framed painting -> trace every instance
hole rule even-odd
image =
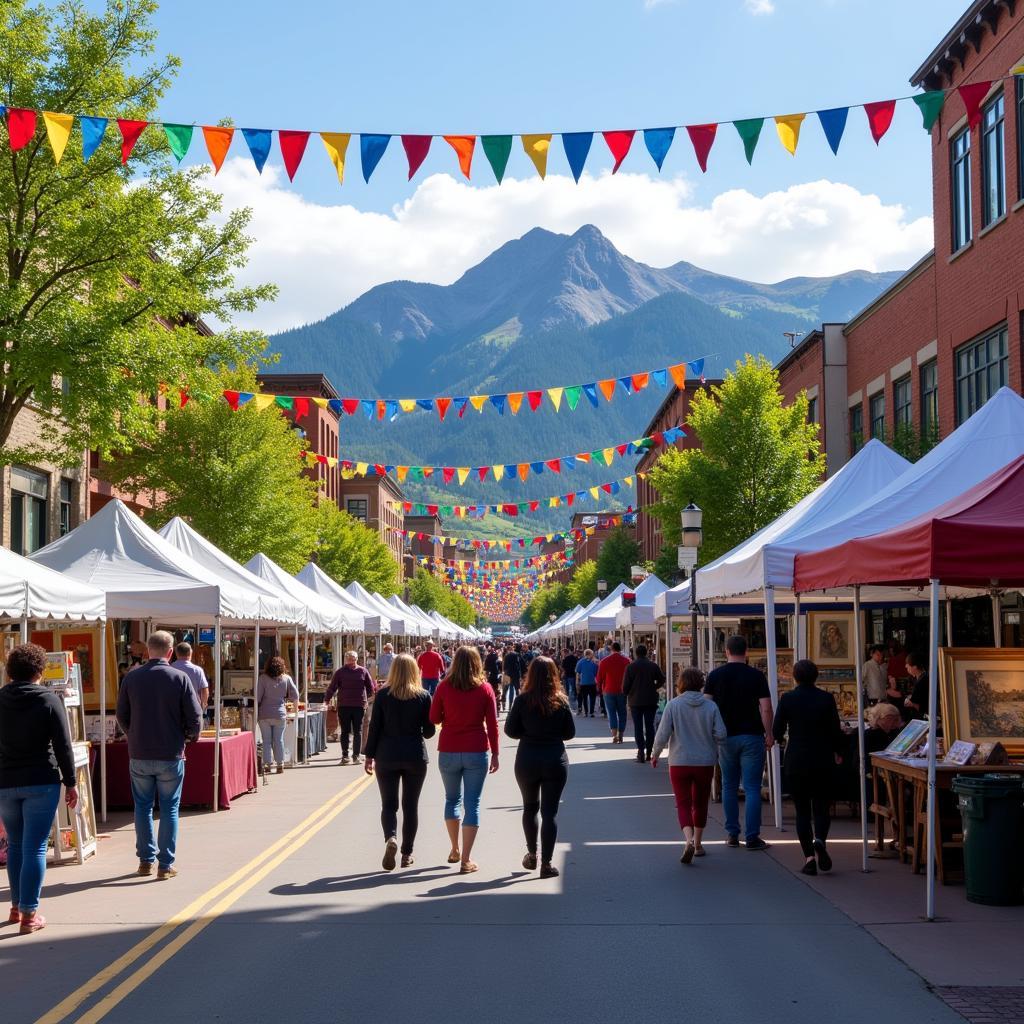
[[[792,649],[776,649],[777,678],[779,693],[793,688],[792,670],[794,658]],[[768,655],[767,650],[761,649],[748,650],[748,662],[751,666],[768,675]]]
[[[944,733],[947,744],[963,741],[977,744],[1000,743],[1011,757],[1024,756],[1024,648],[989,649],[943,648],[940,652],[940,694]]]
[[[850,611],[830,612],[811,612],[807,614],[810,659],[820,666],[854,665],[856,660],[856,653],[854,649],[854,613]]]

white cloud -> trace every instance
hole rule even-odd
[[[761,15],[769,15],[775,12],[775,5],[773,0],[744,0],[744,5],[748,13],[756,16]]]
[[[410,198],[388,213],[362,212],[349,204],[326,205],[309,202],[287,184],[278,168],[268,167],[260,177],[248,159],[229,160],[212,184],[224,194],[227,208],[246,206],[253,208],[251,260],[240,276],[244,282],[273,281],[281,287],[279,300],[245,319],[246,324],[271,332],[324,317],[347,304],[374,285],[401,278],[447,285],[502,244],[538,226],[566,234],[592,222],[627,256],[657,267],[685,260],[714,271],[757,281],[775,281],[795,275],[825,276],[854,269],[885,270],[907,267],[932,246],[931,218],[908,219],[904,208],[836,181],[818,180],[758,196],[742,188],[723,192],[706,205],[697,204],[686,178],[661,179],[642,174],[584,175],[578,186],[567,176],[505,180],[503,185],[474,186],[443,173],[426,177]]]

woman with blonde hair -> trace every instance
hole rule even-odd
[[[449,672],[436,689],[430,711],[430,720],[441,727],[438,749],[439,766],[445,790],[445,822],[451,845],[448,863],[461,863],[461,874],[478,871],[478,865],[472,861],[471,855],[479,827],[479,809],[483,786],[488,772],[496,772],[499,767],[498,725],[495,694],[486,679],[481,658],[476,647],[462,646],[456,650]],[[461,853],[459,842],[460,822],[462,831]],[[464,816],[459,815],[464,805]]]
[[[370,775],[376,774],[382,804],[381,821],[385,839],[385,852],[381,866],[387,871],[394,870],[399,847],[397,836],[398,810],[401,803],[402,821],[401,867],[409,867],[413,862],[413,848],[418,826],[418,805],[427,770],[428,754],[424,740],[434,735],[435,728],[430,719],[431,700],[428,693],[422,686],[420,672],[415,659],[407,654],[399,654],[393,659],[385,686],[377,693],[373,702],[365,753],[365,772]]]

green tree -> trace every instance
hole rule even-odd
[[[629,584],[631,578],[632,566],[638,564],[641,554],[640,546],[635,540],[631,532],[620,525],[611,532],[600,551],[596,563],[597,578],[607,581],[609,592],[621,583]]]
[[[170,409],[162,416],[162,428],[107,467],[113,482],[156,494],[156,519],[161,523],[179,515],[214,544],[243,564],[260,550],[290,572],[297,572],[308,558],[316,543],[315,484],[302,476],[299,457],[304,445],[276,406],[259,412],[251,402],[234,411],[222,400],[191,400],[183,409]],[[257,390],[252,369],[205,375],[208,390]]]
[[[317,562],[326,573],[343,585],[356,581],[368,590],[387,597],[397,593],[399,579],[398,566],[389,549],[380,538],[378,533],[341,510],[334,503],[324,502],[316,510],[315,528],[316,536],[315,545]]]
[[[557,582],[544,585],[536,591],[530,603],[524,611],[523,618],[534,630],[549,622],[551,615],[559,616],[574,605],[570,598],[569,586],[562,583]]]
[[[678,565],[678,554],[677,547],[665,544],[662,548],[651,569],[656,576],[664,582],[668,583],[677,577],[680,572]]]
[[[154,57],[156,0],[108,0],[103,13],[91,14],[82,0],[30,6],[27,0],[6,0],[0,13],[0,101],[9,107],[110,116],[105,139],[86,163],[76,131],[57,167],[41,116],[29,144],[12,152],[5,128],[0,121],[0,337],[6,354],[0,372],[0,449],[5,460],[31,458],[41,449],[56,460],[76,461],[87,446],[106,454],[128,448],[138,435],[151,436],[156,427],[154,409],[138,397],[154,395],[162,385],[192,389],[206,365],[242,363],[257,356],[265,344],[259,335],[230,329],[235,316],[274,296],[272,287],[239,288],[233,277],[246,259],[248,210],[222,214],[220,197],[202,186],[208,168],[176,169],[164,131],[149,126],[137,141],[127,167],[122,165],[119,132],[112,118],[149,120],[169,88],[180,64],[175,57]],[[53,412],[36,447],[15,452],[6,448],[16,416],[29,400]],[[196,328],[199,317],[213,318],[224,328],[215,335]]]
[[[596,561],[589,561],[578,566],[567,586],[569,593],[569,607],[574,607],[578,604],[585,607],[597,596],[597,589],[598,569]]]
[[[678,544],[680,536],[680,510],[692,501],[704,510],[701,560],[705,565],[781,515],[820,483],[824,468],[816,424],[807,423],[807,396],[802,392],[791,405],[784,405],[776,372],[765,358],[748,355],[711,393],[697,392],[686,425],[701,447],[687,450],[670,449],[661,456],[648,477],[661,498],[653,507],[668,545]]]
[[[433,610],[464,627],[472,625],[476,619],[476,613],[472,605],[462,594],[455,591],[424,567],[420,567],[408,584],[409,602],[428,612]]]

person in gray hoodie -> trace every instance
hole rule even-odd
[[[695,668],[687,668],[682,672],[677,684],[678,695],[667,704],[655,737],[650,763],[656,768],[663,749],[668,745],[671,784],[674,792],[679,820],[686,842],[680,863],[689,865],[695,856],[706,855],[700,840],[707,823],[708,808],[715,765],[719,756],[719,747],[727,738],[727,730],[717,704],[702,694],[705,682],[703,673]]]

